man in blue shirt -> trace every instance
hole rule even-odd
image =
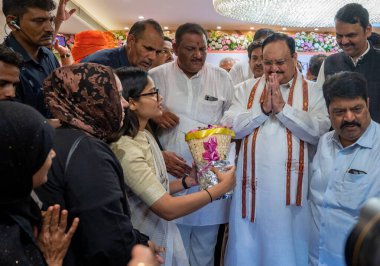
[[[344,256],[344,249],[346,240],[352,228],[358,219],[360,209],[368,198],[380,196],[380,125],[372,120],[370,115],[367,83],[364,77],[360,73],[352,72],[341,72],[331,76],[323,86],[323,90],[332,126],[334,130],[323,135],[320,140],[317,151],[312,164],[311,173],[309,201],[311,206],[312,215],[309,258],[309,265],[345,265]]]
[[[20,83],[19,77],[20,71],[20,67],[22,63],[22,59],[20,55],[16,53],[12,50],[4,45],[1,44],[0,47],[0,101],[5,100],[13,100],[15,96],[16,86]]]
[[[117,48],[100,50],[95,53],[84,58],[81,62],[90,62],[97,63],[112,67],[114,69],[126,66],[132,66],[139,67],[147,71],[151,68],[153,63],[161,52],[163,48],[164,38],[163,32],[161,27],[157,22],[151,19],[136,22],[130,29],[127,39],[127,44],[121,47]]]
[[[50,115],[45,105],[42,86],[44,79],[56,68],[60,66],[54,55],[46,46],[50,46],[53,41],[55,16],[52,13],[56,6],[53,0],[35,0],[31,1],[23,0],[3,0],[3,12],[6,17],[7,24],[12,31],[9,36],[5,39],[4,44],[20,54],[23,59],[23,65],[20,70],[20,83],[16,89],[16,100],[34,107],[43,115],[49,119]]]

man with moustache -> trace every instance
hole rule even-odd
[[[270,35],[274,33],[274,31],[266,28],[261,29],[257,30],[254,36],[253,41],[248,47],[247,51],[248,53],[248,58],[249,58],[248,62],[245,61],[236,63],[231,69],[229,73],[234,85],[240,84],[240,83],[252,78],[260,78],[263,74],[263,68],[261,60],[262,60],[262,52],[261,45],[263,40]]]
[[[326,133],[319,141],[318,148],[311,167],[310,192],[309,198],[312,214],[309,259],[309,265],[328,265],[341,266],[346,265],[344,258],[346,240],[352,228],[358,220],[360,209],[370,197],[380,197],[380,125],[372,120],[369,111],[370,101],[367,90],[367,83],[363,75],[355,72],[341,72],[328,78],[323,87],[323,91],[333,131]]]
[[[372,44],[366,39],[371,36],[372,27],[369,21],[369,13],[362,5],[355,3],[350,3],[339,9],[335,17],[335,26],[337,42],[343,51],[339,53],[328,56],[322,66],[317,81],[321,87],[326,78],[331,75],[343,71],[351,71],[363,74],[367,81],[368,85],[368,94],[370,101],[369,110],[373,120],[380,122],[380,51],[373,48]]]
[[[229,237],[226,250],[225,265],[257,265],[261,266],[308,265],[308,239],[310,212],[307,201],[308,185],[308,166],[311,154],[321,135],[328,131],[330,125],[321,89],[316,87],[315,83],[305,80],[296,67],[297,61],[294,39],[284,34],[276,33],[265,39],[262,46],[264,71],[265,75],[252,81],[250,89],[238,86],[231,106],[221,121],[228,126],[232,126],[237,138],[242,140],[237,167],[237,182],[231,204],[229,224]]]
[[[98,51],[93,54],[88,56],[81,60],[81,62],[90,62],[97,63],[112,67],[114,69],[126,66],[130,66],[139,67],[147,71],[152,68],[153,63],[162,51],[164,41],[164,37],[162,29],[158,22],[152,19],[145,20],[142,20],[134,23],[129,32],[127,38],[127,44],[121,47],[110,49],[106,49]]]
[[[23,59],[23,66],[20,70],[20,82],[16,89],[16,100],[34,107],[44,116],[50,118],[50,114],[45,105],[43,96],[42,85],[45,78],[56,68],[60,66],[55,56],[46,46],[50,46],[53,42],[54,24],[54,17],[52,12],[55,8],[55,4],[53,0],[3,0],[3,12],[5,16],[8,27],[12,30],[8,37],[5,39],[4,44],[20,54]]]
[[[156,67],[163,64],[168,63],[174,60],[173,55],[173,48],[172,41],[169,37],[165,36],[164,37],[164,42],[162,51],[158,54],[152,65],[152,68]]]
[[[193,159],[185,139],[185,134],[191,130],[201,127],[205,127],[209,124],[219,124],[224,112],[229,108],[233,95],[233,86],[227,72],[218,67],[205,62],[207,54],[207,33],[199,24],[187,23],[182,25],[177,29],[173,46],[177,59],[171,62],[152,69],[149,73],[153,79],[156,87],[160,89],[160,93],[163,97],[164,112],[162,117],[156,121],[160,127],[158,137],[164,149],[173,151],[185,159],[188,165],[192,165]],[[208,266],[214,265],[214,252],[219,225],[228,222],[229,199],[222,199],[214,201],[196,212],[175,220],[179,229],[192,266]],[[198,186],[186,189],[184,193],[190,194],[199,190]]]

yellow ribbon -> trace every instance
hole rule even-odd
[[[226,128],[214,128],[210,129],[206,129],[193,132],[190,132],[185,135],[185,140],[188,141],[194,139],[202,139],[209,136],[219,134],[226,135],[230,135],[233,139],[235,136],[235,134],[233,130]]]

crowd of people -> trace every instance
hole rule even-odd
[[[184,23],[177,28],[174,42],[165,36],[159,23],[152,19],[138,21],[130,29],[125,46],[107,49],[107,35],[92,32],[92,38],[102,39],[100,48],[75,46],[77,59],[71,63],[70,54],[54,40],[61,24],[76,11],[66,11],[67,0],[60,0],[57,9],[54,0],[3,0],[3,14],[11,31],[0,46],[0,167],[3,183],[0,189],[0,265],[176,265],[180,266],[245,265],[329,265],[334,266],[345,265],[345,242],[358,218],[361,208],[370,197],[380,197],[379,169],[380,149],[380,52],[376,47],[368,12],[361,4],[352,3],[341,7],[334,18],[337,41],[342,51],[328,56],[312,56],[306,76],[299,70],[294,38],[265,28],[258,30],[247,50],[248,62],[236,62],[231,58],[224,58],[218,66],[207,63],[207,33],[202,26],[194,23]],[[231,127],[237,136],[234,145],[236,167],[232,165],[222,172],[212,168],[220,182],[211,188],[199,190],[197,170],[184,136],[194,128],[220,125]],[[60,53],[60,61],[53,55],[52,46]],[[234,189],[232,198],[220,196]],[[89,39],[78,37],[83,44]]]

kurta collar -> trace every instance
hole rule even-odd
[[[344,148],[342,146],[338,136],[334,130],[334,134],[331,137],[331,141],[335,143],[341,149],[345,149],[350,148],[356,145],[358,145],[364,148],[373,148],[376,137],[376,134],[379,134],[379,132],[376,132],[376,128],[375,123],[372,119],[370,123],[370,124],[366,130],[363,134],[356,142],[351,145]]]

